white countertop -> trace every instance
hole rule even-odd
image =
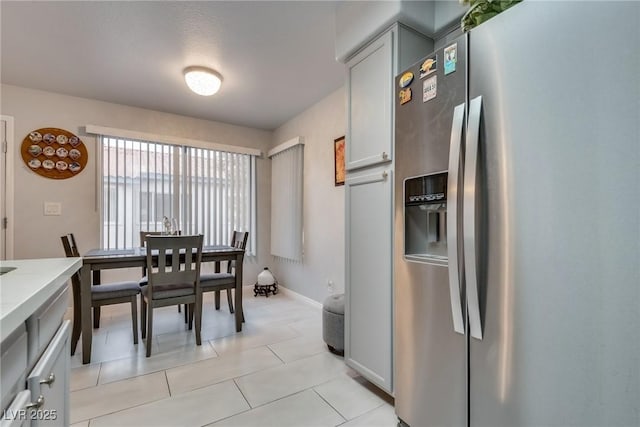
[[[16,267],[16,269],[0,276],[0,341],[4,340],[57,291],[65,286],[72,275],[82,267],[82,258],[51,258],[47,259],[13,260],[0,261],[0,267]]]

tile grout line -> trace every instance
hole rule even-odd
[[[344,424],[345,422],[349,421],[346,416],[345,416],[336,408],[321,395],[321,394],[314,388],[318,386],[314,386],[309,389],[313,392],[323,401],[339,415],[344,421],[338,425]],[[327,382],[323,383],[324,384]]]
[[[173,395],[171,391],[171,389],[168,378],[166,370],[163,370],[164,375],[168,390],[169,394],[169,397],[172,397]]]
[[[385,406],[385,403],[381,403],[381,404],[363,413],[352,419],[346,421],[342,423],[337,426],[336,427],[340,426],[352,421],[357,420]],[[395,414],[395,409],[394,412]]]
[[[241,378],[258,373],[266,369],[270,369],[284,365],[285,363],[270,367],[257,369],[257,370],[242,374],[236,377],[232,377],[224,378],[216,382],[191,389],[188,390],[181,393],[176,394],[181,394],[188,393],[192,391],[199,390],[213,385],[220,384],[227,381]],[[257,347],[246,350],[249,351],[254,350],[260,347]],[[267,347],[265,346],[259,346],[262,347]],[[174,369],[173,367],[169,369]],[[214,358],[209,358],[212,359]],[[207,360],[209,359],[204,359]],[[187,365],[182,365],[185,366]]]
[[[272,349],[271,349],[270,345],[265,345],[265,346],[271,353],[275,355],[275,357],[279,360],[285,365],[287,364],[283,359],[279,357],[277,353]]]
[[[96,388],[100,383],[100,377],[102,373],[102,363],[101,361],[99,367],[98,371],[98,375],[96,381]]]
[[[76,424],[91,420],[120,412],[148,404],[164,399],[171,397],[170,395],[169,397],[165,397],[138,404],[128,407],[115,410],[114,411],[99,415],[92,418],[77,420],[72,424]],[[155,373],[141,375],[124,380],[125,381],[131,380],[133,378],[139,378],[145,376],[151,375],[158,374],[158,372],[153,372]]]
[[[247,404],[249,408],[249,410],[253,409],[252,405],[249,402],[247,398],[237,383],[235,378],[231,380],[233,381],[233,382],[236,387],[241,394],[243,398]]]

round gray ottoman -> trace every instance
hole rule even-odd
[[[331,352],[343,356],[344,354],[344,294],[331,295],[324,301],[323,308],[323,338]]]

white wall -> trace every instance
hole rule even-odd
[[[334,293],[344,293],[344,186],[334,187],[334,139],[346,134],[346,92],[344,87],[331,94],[274,131],[271,148],[296,136],[304,136],[304,185],[303,220],[305,237],[303,261],[299,263],[277,260],[272,257],[270,263],[266,265],[274,272],[280,284],[311,299],[321,302],[328,296],[327,281],[334,280]]]
[[[1,85],[0,113],[15,117],[14,165],[15,201],[15,242],[14,259],[56,257],[65,256],[59,237],[72,231],[75,235],[81,251],[99,246],[99,213],[96,209],[96,136],[83,133],[85,125],[92,124],[255,148],[266,152],[272,140],[272,132],[236,126],[126,106],[7,85]],[[44,178],[31,171],[20,158],[20,147],[23,139],[30,131],[45,127],[56,127],[71,131],[82,139],[88,150],[89,160],[85,169],[75,177],[60,181]],[[265,260],[269,259],[270,219],[270,161],[266,159],[257,159],[258,196],[257,257],[245,259],[244,284],[252,285]],[[45,201],[62,202],[62,216],[43,216],[43,205]]]

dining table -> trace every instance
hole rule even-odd
[[[88,364],[91,360],[92,336],[91,305],[91,296],[92,276],[95,285],[99,285],[101,270],[137,267],[146,267],[147,259],[146,247],[126,249],[93,249],[84,254],[82,258],[82,266],[80,270],[80,279],[81,283],[80,292],[81,308],[80,312],[82,344],[82,364]],[[222,245],[209,245],[203,246],[202,255],[202,262],[216,262],[216,271],[219,271],[219,262],[224,261],[235,261],[235,320],[237,333],[242,330],[243,315],[242,298],[242,269],[245,250],[230,246]],[[154,255],[154,264],[157,260],[157,255]]]

